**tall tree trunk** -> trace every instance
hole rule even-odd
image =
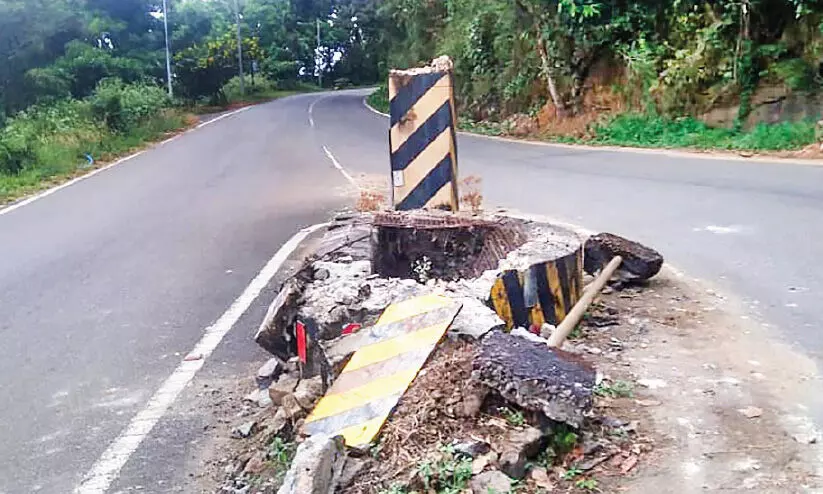
[[[568,112],[566,106],[558,91],[551,69],[551,63],[543,40],[541,39],[539,25],[536,23],[535,28],[537,37],[536,41],[542,64],[542,68],[549,92],[559,117],[566,117]]]

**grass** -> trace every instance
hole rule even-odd
[[[269,463],[275,471],[275,477],[280,483],[289,469],[296,452],[297,447],[295,443],[283,441],[281,437],[275,437],[269,445],[267,453],[267,458]]]
[[[515,411],[510,408],[506,407],[500,407],[499,411],[502,417],[511,425],[515,427],[519,427],[525,425],[526,421],[524,415],[522,411]]]
[[[87,141],[79,140],[68,142],[59,135],[45,136],[37,143],[34,151],[37,161],[24,167],[16,173],[0,173],[0,205],[10,202],[43,189],[60,183],[85,172],[88,162],[83,155],[90,154],[97,163],[105,162],[134,150],[148,142],[156,140],[170,132],[176,131],[187,126],[188,119],[186,114],[173,110],[167,110],[159,113],[127,132],[121,133],[114,133],[101,129]]]
[[[766,151],[792,151],[801,149],[817,142],[814,121],[785,122],[776,124],[762,123],[749,130],[742,131],[711,127],[693,117],[671,118],[653,114],[623,113],[591,127],[589,136],[581,138],[572,136],[554,135],[550,137],[551,141],[572,144],[589,144],[647,148],[680,148],[693,149],[761,152]],[[493,122],[476,122],[461,117],[459,124],[460,130],[485,135],[500,136],[508,133],[505,125]],[[385,114],[389,112],[388,87],[384,84],[368,97],[369,105]]]
[[[382,83],[372,94],[368,96],[367,101],[371,107],[383,113],[389,113],[390,109],[390,104],[389,100],[388,87],[387,83]]]
[[[618,380],[611,383],[603,382],[595,387],[594,392],[598,396],[614,398],[629,398],[633,397],[633,391],[634,391],[632,383],[624,381]]]
[[[654,115],[628,113],[617,116],[592,128],[594,136],[584,142],[596,144],[652,148],[691,148],[707,150],[712,149],[742,151],[780,151],[797,150],[816,142],[814,122],[807,121],[772,124],[759,124],[749,131],[738,131],[727,129],[710,127],[700,121],[690,117],[675,119]]]

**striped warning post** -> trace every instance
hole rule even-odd
[[[368,446],[380,430],[401,397],[412,382],[462,307],[460,303],[442,296],[427,295],[389,306],[384,312],[374,327],[362,330],[357,334],[367,333],[367,344],[355,352],[337,379],[306,420],[304,430],[309,435],[321,434],[344,437],[347,446],[361,449]]]
[[[580,298],[582,291],[582,249],[553,261],[534,264],[524,271],[508,270],[499,275],[491,290],[491,304],[500,317],[505,321],[509,329],[516,327],[529,328],[533,326],[540,327],[545,323],[557,326]]]
[[[455,126],[456,122],[452,70],[432,70],[392,71],[389,77],[390,111],[391,116],[390,145],[394,208],[398,210],[409,210],[425,208],[436,208],[457,211],[459,206],[457,187],[457,154]]]

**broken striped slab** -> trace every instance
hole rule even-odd
[[[374,327],[361,330],[358,335],[365,338],[366,343],[355,352],[337,379],[306,420],[303,431],[310,435],[343,436],[348,447],[360,449],[367,447],[374,439],[406,390],[413,381],[433,350],[451,325],[463,305],[450,298],[434,295],[426,295],[391,305],[384,312]]]

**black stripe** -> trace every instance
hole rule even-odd
[[[531,267],[535,272],[538,297],[546,323],[556,326],[558,323],[554,299],[548,279],[547,264],[540,264]]]
[[[403,143],[397,151],[392,154],[391,161],[393,171],[403,170],[408,167],[415,158],[422,152],[443,132],[452,126],[450,101],[446,101],[434,114]]]
[[[409,84],[398,89],[398,92],[390,102],[391,125],[392,127],[401,121],[411,109],[425,94],[430,89],[445,75],[442,73],[433,73],[429,74],[422,74],[417,76],[413,76]]]
[[[507,271],[502,274],[502,277],[511,309],[514,327],[529,328],[529,315],[525,303],[522,288],[516,271]]]
[[[441,188],[449,183],[452,179],[452,171],[451,156],[447,155],[436,167],[435,166],[396,207],[397,210],[411,210],[424,208],[429,201],[434,197]]]
[[[556,264],[562,293],[564,301],[564,313],[567,315],[571,309],[571,304],[570,281],[567,266],[568,256],[556,261]]]

